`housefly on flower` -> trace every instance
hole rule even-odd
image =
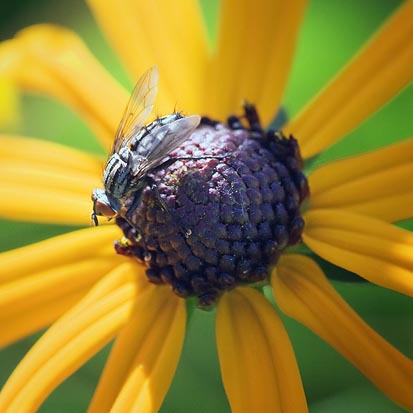
[[[139,200],[141,190],[152,182],[148,175],[151,171],[162,166],[169,161],[168,154],[180,146],[199,125],[201,118],[197,115],[185,117],[178,113],[174,113],[159,118],[145,126],[145,122],[152,112],[157,91],[158,77],[157,67],[153,67],[143,74],[136,85],[122,117],[116,133],[113,148],[106,164],[103,176],[103,183],[104,189],[94,189],[92,193],[93,209],[91,217],[94,224],[98,225],[97,216],[104,216],[110,219],[116,216],[121,210],[125,199],[135,195],[135,200],[126,212],[126,216],[136,205]]]

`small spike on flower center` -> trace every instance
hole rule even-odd
[[[116,221],[126,236],[114,244],[118,253],[135,257],[147,266],[146,272],[150,281],[157,284],[170,284],[175,293],[183,298],[198,297],[200,307],[206,307],[214,303],[223,291],[229,290],[239,285],[253,284],[268,278],[270,266],[276,264],[285,247],[300,243],[304,222],[300,214],[300,205],[308,195],[307,179],[301,170],[302,162],[297,143],[293,137],[286,138],[281,132],[262,131],[254,106],[246,104],[244,108],[249,127],[244,127],[241,119],[232,115],[225,124],[203,118],[200,125],[182,145],[170,155],[171,160],[150,174],[152,185],[145,188],[135,209],[127,218],[118,215]],[[132,197],[125,202],[125,210],[129,209],[136,200]]]

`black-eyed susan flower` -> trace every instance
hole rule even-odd
[[[152,187],[145,190],[132,220],[117,219],[118,225],[90,227],[1,254],[0,259],[1,344],[8,344],[46,326],[52,325],[16,368],[0,394],[0,412],[34,412],[53,389],[109,341],[116,340],[88,410],[92,412],[157,412],[173,378],[185,334],[186,310],[184,296],[194,295],[209,304],[208,295],[217,301],[216,330],[218,351],[225,390],[233,412],[268,411],[307,412],[305,397],[291,344],[277,312],[255,286],[257,281],[269,281],[280,310],[303,323],[340,352],[389,397],[406,408],[413,409],[413,363],[369,327],[334,290],[315,261],[284,248],[302,239],[319,256],[376,284],[413,296],[413,235],[389,223],[411,216],[413,140],[409,139],[384,149],[321,167],[308,176],[310,197],[300,167],[300,158],[294,140],[256,128],[238,129],[236,118],[226,127],[223,120],[237,111],[242,100],[254,103],[265,126],[278,109],[293,56],[294,44],[305,5],[303,1],[262,3],[258,8],[247,2],[222,2],[217,50],[209,51],[197,2],[187,2],[178,9],[174,3],[90,1],[90,8],[134,78],[156,63],[163,81],[156,104],[160,113],[168,113],[177,101],[187,113],[198,113],[208,117],[180,149],[189,160],[181,160],[154,173],[158,192],[168,209],[158,206]],[[346,134],[408,84],[412,78],[413,54],[411,15],[413,2],[405,2],[365,47],[307,107],[284,127],[284,135],[296,137],[304,160],[314,156]],[[28,28],[0,46],[0,70],[23,89],[51,95],[79,111],[106,148],[110,148],[128,94],[102,68],[75,34],[54,26],[42,25]],[[13,220],[89,225],[92,189],[101,186],[102,159],[52,143],[26,137],[2,136],[1,152],[0,215]],[[165,36],[152,23],[155,19],[172,36]],[[116,248],[123,254],[114,253],[113,240],[121,239]],[[252,23],[255,30],[243,30]]]

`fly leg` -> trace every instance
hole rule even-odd
[[[208,126],[215,127],[221,123],[218,121],[216,121],[206,116],[202,116],[201,118],[200,125],[204,125]]]
[[[173,164],[173,163],[177,161],[188,160],[212,159],[216,159],[221,160],[229,157],[231,155],[227,154],[223,154],[225,155],[212,155],[198,156],[194,156],[172,157],[168,159],[156,168],[152,169],[155,171],[162,168],[166,168]]]
[[[125,215],[125,219],[133,226],[131,219],[136,209],[141,201],[142,195],[142,191],[145,186],[149,186],[151,189],[154,196],[155,203],[164,211],[168,211],[168,207],[164,201],[161,197],[155,181],[152,177],[146,175],[143,179],[143,184],[141,188],[135,192],[134,197],[132,203],[127,210]]]

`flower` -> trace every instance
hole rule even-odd
[[[76,231],[0,255],[2,344],[6,344],[52,324],[13,373],[0,396],[0,411],[35,411],[51,391],[111,339],[117,338],[88,411],[158,411],[173,377],[184,339],[186,315],[185,301],[171,293],[167,286],[147,283],[142,264],[113,253],[112,242],[121,236],[118,226],[104,225]],[[242,98],[255,103],[266,125],[278,108],[291,64],[297,33],[304,10],[304,1],[272,2],[257,9],[247,2],[223,2],[221,13],[221,29],[215,54],[209,55],[197,2],[187,2],[179,9],[165,1],[159,8],[147,3],[89,1],[90,8],[134,78],[155,63],[159,65],[162,84],[157,102],[160,113],[167,113],[177,100],[188,113],[201,113],[220,120],[237,111]],[[302,236],[306,245],[323,258],[384,287],[412,295],[412,235],[389,223],[411,216],[412,187],[408,177],[412,167],[413,141],[409,139],[384,149],[324,166],[309,175],[311,196],[303,216],[306,225]],[[218,350],[225,389],[233,412],[260,411],[302,412],[308,409],[290,340],[274,308],[256,289],[239,287],[222,295],[217,306],[216,329]],[[413,363],[366,325],[334,290],[316,263],[304,255],[290,253],[282,256],[270,278],[274,296],[282,311],[306,325],[345,356],[386,395],[407,408],[413,409]],[[413,51],[410,20],[413,2],[405,3],[356,57],[284,130],[298,138],[303,157],[307,160],[338,140],[410,82]],[[28,28],[0,47],[0,70],[24,89],[51,95],[76,109],[90,125],[105,148],[109,148],[128,94],[102,68],[75,34],[54,26],[42,25]],[[32,138],[3,136],[0,151],[2,157],[1,216],[12,219],[71,224],[89,224],[90,190],[100,186],[102,160],[76,150]],[[254,16],[257,31],[240,30]],[[154,19],[171,34],[166,38],[153,23]],[[260,381],[248,380],[256,375],[259,368]],[[186,25],[180,24],[184,12]]]

